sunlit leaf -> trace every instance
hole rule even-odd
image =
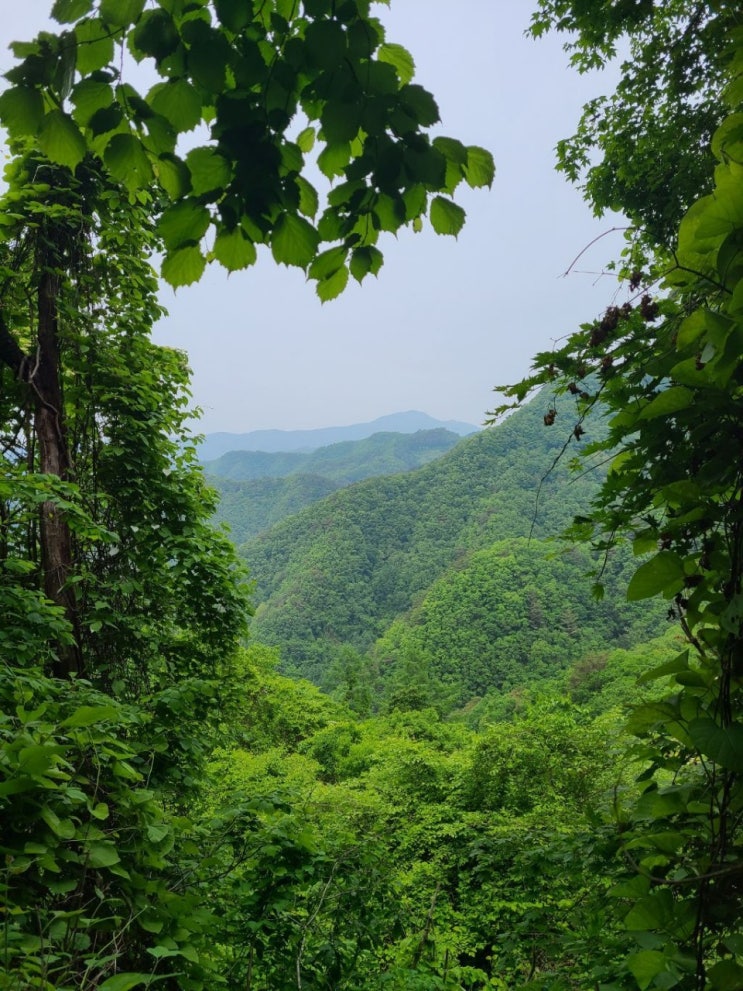
[[[279,218],[274,227],[271,238],[271,251],[276,262],[304,268],[313,260],[319,243],[319,235],[315,228],[306,220],[293,214],[283,213]]]
[[[452,235],[456,237],[463,227],[466,215],[464,210],[453,201],[437,195],[431,202],[429,213],[431,224],[436,233],[443,235]]]

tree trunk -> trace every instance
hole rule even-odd
[[[40,278],[37,301],[38,307],[38,349],[34,367],[29,370],[29,382],[33,390],[35,406],[35,425],[39,454],[39,468],[41,472],[65,480],[69,478],[70,464],[65,432],[62,389],[60,379],[60,364],[57,307],[60,280],[53,272],[43,271]],[[54,672],[59,677],[82,673],[80,650],[79,619],[74,589],[69,583],[73,570],[72,536],[64,514],[53,501],[47,500],[40,506],[40,536],[44,591],[48,598],[63,609],[72,629],[74,641],[73,645],[59,645]]]

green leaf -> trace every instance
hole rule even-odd
[[[677,674],[681,672],[689,670],[689,650],[687,649],[679,654],[671,660],[642,674],[637,680],[637,684],[645,684],[663,677]]]
[[[209,211],[204,205],[192,199],[185,199],[166,209],[159,219],[157,229],[164,242],[166,249],[170,251],[184,245],[198,242],[206,232],[209,226],[211,219]]]
[[[168,82],[160,83],[152,87],[147,98],[154,111],[168,119],[178,133],[191,130],[200,122],[202,113],[201,99],[196,89],[186,79],[176,79]]]
[[[120,973],[107,978],[98,988],[98,991],[128,991],[141,985],[148,986],[152,980],[152,974],[136,973]]]
[[[255,263],[258,255],[254,244],[245,236],[239,228],[232,231],[221,231],[216,237],[213,250],[215,258],[230,272],[243,269]]]
[[[303,175],[297,175],[294,180],[299,191],[299,201],[298,208],[300,213],[307,217],[315,218],[319,205],[319,199],[318,194],[314,187]]]
[[[114,845],[111,843],[99,842],[101,843],[91,843],[88,849],[88,861],[93,868],[100,868],[112,866],[120,862],[120,857]]]
[[[101,0],[99,11],[101,19],[110,26],[117,27],[127,27],[136,22],[142,13],[145,5],[145,0]]]
[[[743,724],[736,723],[723,727],[710,718],[694,719],[689,725],[688,731],[693,743],[702,755],[709,758],[727,770],[743,772]]]
[[[314,258],[319,242],[319,236],[315,228],[306,220],[293,214],[283,212],[278,219],[273,229],[271,237],[271,251],[276,262],[305,268]]]
[[[114,135],[107,145],[103,155],[104,162],[112,175],[126,186],[130,190],[145,188],[150,185],[153,177],[152,165],[139,137],[131,133]]]
[[[0,121],[12,137],[36,134],[44,116],[43,100],[40,91],[34,88],[19,86],[8,89],[0,95]]]
[[[321,171],[326,177],[331,179],[336,176],[341,175],[351,159],[351,149],[350,142],[339,144],[327,145],[318,156],[317,160],[317,164]]]
[[[432,145],[445,156],[446,159],[459,165],[466,165],[468,158],[468,152],[464,145],[458,140],[440,136],[433,139]]]
[[[642,950],[637,953],[630,955],[627,960],[627,966],[635,978],[641,991],[645,991],[657,976],[666,970],[666,957],[662,952],[655,950]]]
[[[98,18],[89,18],[76,24],[74,32],[76,40],[76,68],[81,75],[86,76],[109,65],[113,61],[114,49],[114,40],[110,29]]]
[[[439,121],[440,117],[438,105],[431,93],[418,84],[411,84],[403,87],[400,91],[400,100],[404,107],[414,115],[420,126],[425,127],[431,126]]]
[[[75,107],[73,115],[78,124],[85,125],[99,110],[104,110],[112,105],[114,101],[114,92],[109,82],[102,82],[89,79],[84,79],[74,87],[70,98]]]
[[[415,73],[415,64],[412,56],[403,46],[396,44],[384,43],[378,49],[377,56],[380,61],[390,64],[396,69],[401,85],[409,84]]]
[[[178,249],[166,255],[161,268],[163,278],[174,288],[198,282],[203,274],[206,264],[206,260],[198,246],[186,246]]]
[[[74,728],[87,727],[102,722],[106,722],[117,719],[118,713],[117,707],[112,706],[90,706],[86,705],[80,707],[70,716],[61,723],[62,728]]]
[[[359,130],[359,123],[361,112],[361,105],[357,103],[350,103],[335,101],[328,101],[323,109],[320,120],[324,139],[330,144],[337,144],[349,141],[356,137]]]
[[[162,8],[145,11],[136,27],[130,36],[130,48],[136,58],[140,59],[145,56],[150,56],[159,61],[165,58],[177,49],[180,42],[179,35],[170,13]]]
[[[347,45],[345,32],[337,20],[318,20],[310,23],[306,30],[304,40],[308,57],[321,69],[332,70],[342,63],[346,54]]]
[[[466,215],[464,210],[452,201],[440,196],[435,196],[431,202],[429,214],[432,226],[436,233],[442,235],[452,235],[456,237],[464,225]]]
[[[714,964],[707,972],[706,976],[709,982],[710,987],[719,991],[743,991],[743,968],[735,961],[731,959],[723,959]]]
[[[491,187],[495,177],[495,164],[492,154],[487,150],[477,146],[467,146],[467,161],[464,167],[464,176],[466,181],[471,188],[479,188],[484,186]]]
[[[662,592],[674,593],[680,590],[684,583],[684,574],[682,558],[676,553],[669,550],[664,550],[638,568],[630,580],[627,590],[627,599],[632,602],[651,597]]]
[[[75,834],[75,824],[72,819],[67,818],[62,819],[48,806],[43,806],[40,812],[41,817],[46,823],[57,837],[68,840],[73,838]]]
[[[348,269],[344,266],[327,278],[319,281],[316,287],[316,293],[322,302],[330,301],[342,293],[347,284],[349,275]]]
[[[153,165],[153,170],[160,184],[172,200],[180,199],[190,190],[190,173],[185,164],[177,156],[170,154],[162,154]]]
[[[693,403],[694,393],[688,388],[684,386],[672,386],[657,394],[641,411],[640,418],[644,420],[652,419],[661,416],[666,416],[672,414],[688,407]]]
[[[350,274],[360,283],[367,274],[377,275],[383,264],[383,256],[381,251],[375,247],[371,246],[364,246],[353,250],[350,263]]]
[[[60,110],[52,110],[44,116],[38,135],[39,146],[44,154],[53,162],[73,169],[81,162],[87,151],[87,145],[83,136],[73,119]]]
[[[314,147],[316,136],[315,127],[308,126],[300,132],[296,139],[296,143],[303,153],[309,153]]]
[[[308,274],[309,278],[320,280],[326,279],[336,273],[339,269],[345,265],[347,254],[347,249],[342,246],[336,246],[321,253],[314,259],[309,267]]]
[[[215,0],[214,4],[218,19],[225,27],[234,32],[241,32],[251,21],[253,17],[253,11],[250,5],[243,0]]]
[[[230,181],[232,174],[230,166],[226,159],[213,148],[205,147],[199,147],[189,151],[186,157],[186,163],[191,174],[192,191],[196,196],[224,188]]]
[[[93,0],[55,0],[51,12],[51,17],[61,24],[76,22],[90,12],[93,6]]]

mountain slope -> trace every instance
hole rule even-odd
[[[363,440],[338,443],[307,454],[233,451],[206,465],[210,483],[220,492],[220,502],[215,516],[216,522],[228,522],[234,542],[241,544],[284,518],[317,501],[338,488],[364,478],[407,471],[433,460],[452,448],[460,438],[452,432],[438,429],[413,434],[379,433]]]
[[[367,650],[396,617],[410,609],[449,568],[465,563],[469,554],[501,540],[532,535],[537,538],[556,534],[587,504],[598,482],[590,475],[570,476],[563,461],[550,470],[570,431],[572,410],[565,406],[565,428],[544,428],[542,403],[536,401],[498,425],[463,440],[447,454],[420,469],[401,475],[368,480],[334,493],[243,545],[241,550],[257,583],[257,608],[252,634],[260,641],[281,646],[285,668],[319,680],[346,644],[358,650]]]

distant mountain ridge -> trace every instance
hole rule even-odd
[[[372,421],[344,426],[299,430],[258,430],[245,433],[218,432],[206,434],[199,448],[199,457],[204,462],[214,460],[229,452],[236,451],[288,452],[308,452],[340,442],[366,439],[376,433],[389,432],[409,434],[422,430],[445,429],[464,437],[480,430],[476,425],[454,420],[440,421],[420,411],[407,411],[380,417]]]

